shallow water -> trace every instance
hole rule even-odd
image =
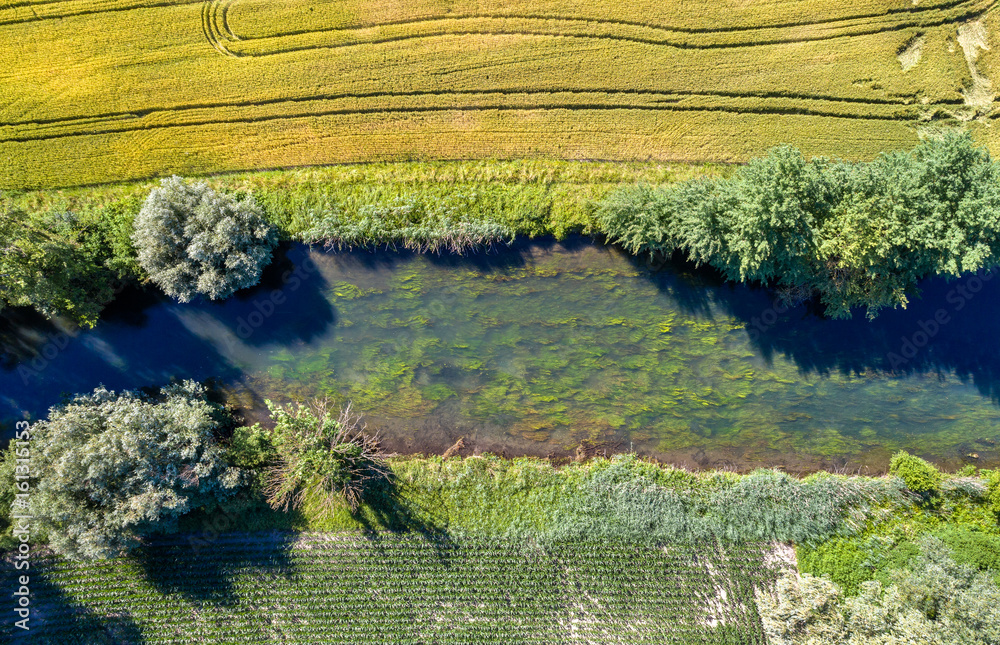
[[[262,286],[223,303],[177,304],[148,295],[125,294],[96,329],[69,336],[27,314],[9,314],[0,331],[8,350],[0,377],[0,418],[42,413],[65,392],[84,392],[102,383],[113,389],[161,384],[172,378],[214,378],[250,421],[260,419],[264,398],[282,401],[327,396],[363,411],[393,451],[440,453],[464,436],[467,452],[568,456],[628,450],[693,467],[779,465],[798,472],[823,467],[881,470],[892,452],[903,447],[949,466],[1000,464],[1000,387],[1000,346],[993,328],[1000,312],[1000,279],[926,283],[923,299],[869,322],[859,313],[850,321],[826,321],[803,308],[775,308],[767,291],[724,285],[711,273],[678,263],[654,270],[614,249],[573,239],[566,243],[523,243],[509,251],[463,258],[391,253],[329,253],[292,246],[267,273]]]

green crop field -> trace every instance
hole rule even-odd
[[[742,161],[778,143],[792,143],[807,153],[866,159],[885,149],[913,147],[921,128],[934,123],[966,123],[996,155],[1000,141],[992,128],[995,55],[989,44],[997,21],[991,0],[870,0],[861,4],[821,0],[503,0],[416,0],[404,3],[379,0],[211,0],[206,2],[150,0],[18,0],[0,5],[0,188],[60,187],[181,174],[368,161],[548,157],[568,159]]]
[[[31,565],[35,608],[32,642],[79,643],[421,643],[706,643],[765,644],[753,589],[772,578],[759,546],[658,546],[621,543],[564,543],[542,547],[504,540],[461,540],[415,534],[265,534],[224,535],[207,544],[178,538],[147,548],[141,557],[82,564],[38,555]],[[3,588],[14,589],[13,568],[7,563]],[[11,637],[11,621],[4,621],[0,634]]]

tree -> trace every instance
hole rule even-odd
[[[189,183],[175,176],[161,181],[161,186],[152,190],[136,219],[133,240],[137,249],[139,263],[153,281],[169,295],[185,303],[200,294],[212,299],[226,298],[237,290],[257,284],[263,269],[270,261],[277,239],[276,230],[265,221],[260,208],[252,197],[248,196],[238,201],[231,196],[218,193],[204,183]]]
[[[623,244],[629,251],[668,254],[679,248],[692,260],[718,268],[728,279],[772,285],[786,293],[818,295],[830,317],[850,317],[851,307],[864,306],[872,319],[881,308],[905,306],[920,280],[931,275],[957,276],[1000,264],[1000,164],[991,160],[987,150],[976,147],[967,131],[930,133],[913,151],[885,153],[872,162],[852,164],[817,158],[807,162],[796,149],[781,145],[726,178],[704,178],[658,188],[628,187],[611,193],[596,208],[597,220],[611,241]]]
[[[18,210],[3,210],[0,214],[0,305],[31,306],[48,317],[63,316],[80,325],[93,326],[104,306],[113,298],[116,276],[103,265],[102,250],[88,243],[94,232],[85,230],[72,213],[57,213],[34,217]]]
[[[33,514],[53,549],[73,559],[105,558],[126,552],[139,544],[143,536],[175,530],[178,517],[192,510],[224,501],[235,492],[242,480],[241,470],[227,467],[213,434],[226,419],[220,407],[207,401],[204,388],[191,380],[166,387],[156,397],[129,391],[118,393],[100,387],[51,410],[48,417],[31,427],[33,468],[40,478],[30,500]]]

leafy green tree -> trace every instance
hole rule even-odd
[[[614,192],[597,206],[597,221],[611,241],[620,243],[633,252],[671,253],[678,248],[696,262],[710,264],[731,280],[763,282],[789,293],[817,294],[831,317],[850,317],[852,307],[867,307],[870,318],[883,308],[905,306],[922,278],[933,275],[957,276],[1000,264],[1000,167],[984,149],[976,147],[968,133],[940,132],[930,135],[914,150],[884,154],[870,163],[851,164],[819,158],[807,162],[798,151],[787,146],[778,147],[724,179],[700,179],[660,188],[632,187]]]
[[[161,186],[152,190],[135,221],[134,241],[138,254],[138,262],[152,280],[169,295],[185,303],[200,294],[214,300],[225,298],[237,290],[257,284],[277,242],[277,231],[266,222],[260,208],[251,196],[238,200],[228,195],[218,193],[204,183],[189,183],[177,176],[161,180]]]
[[[213,434],[225,420],[223,410],[206,400],[204,388],[191,380],[163,388],[157,397],[129,391],[118,393],[99,387],[90,394],[76,396],[63,405],[52,409],[47,419],[39,421],[31,428],[33,468],[40,478],[30,500],[34,516],[55,551],[75,559],[105,558],[127,551],[138,545],[143,536],[175,530],[178,517],[196,508],[211,507],[232,495],[243,480],[240,470],[227,467]]]
[[[725,192],[730,194],[721,226],[722,248],[713,264],[731,279],[767,282],[777,279],[795,284],[807,281],[812,275],[811,262],[815,255],[816,231],[838,202],[843,186],[834,181],[836,174],[827,172],[829,163],[824,160],[806,161],[799,151],[786,145],[770,150],[767,156],[752,161],[735,176],[734,180],[725,183]]]
[[[57,213],[34,217],[20,211],[2,210],[0,214],[0,305],[31,306],[48,317],[63,316],[80,325],[93,326],[105,305],[113,298],[116,276],[103,266],[104,250],[89,242],[92,237],[72,213]]]

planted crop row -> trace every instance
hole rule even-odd
[[[194,553],[185,544],[168,542],[148,548],[134,559],[92,564],[38,558],[32,602],[41,617],[34,633],[43,642],[70,642],[74,636],[89,638],[111,631],[151,643],[183,642],[201,638],[216,643],[265,641],[343,643],[366,642],[506,643],[617,642],[626,637],[630,643],[712,643],[736,633],[744,643],[764,643],[753,600],[753,586],[767,584],[773,575],[762,566],[761,548],[751,545],[720,548],[715,545],[671,547],[593,542],[559,543],[543,548],[516,542],[487,539],[458,541],[410,535],[387,535],[376,539],[344,535],[332,540],[310,535],[292,543],[276,538],[272,544],[221,541],[208,552]]]

